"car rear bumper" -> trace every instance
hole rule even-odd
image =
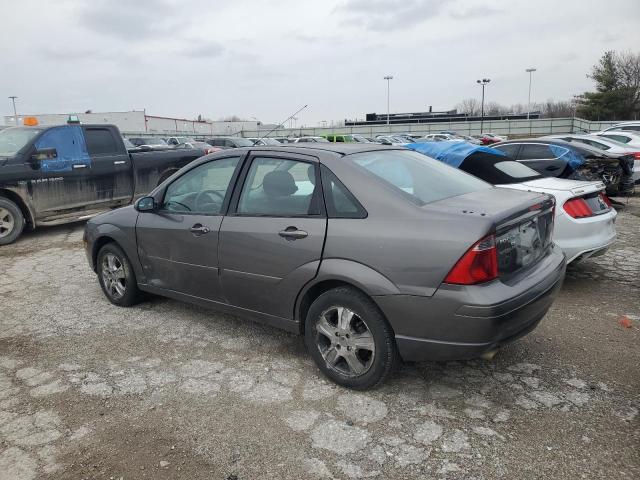
[[[401,358],[407,361],[438,361],[476,358],[526,334],[535,328],[551,306],[562,284],[566,267],[564,255],[557,247],[541,261],[527,271],[504,281],[498,280],[481,285],[465,286],[443,284],[433,296],[425,297],[406,295],[379,296],[375,299],[394,329]]]
[[[603,254],[616,238],[615,220],[617,215],[616,211],[612,209],[609,213],[581,219],[575,219],[563,214],[556,217],[553,241],[564,251],[568,263],[578,259],[583,259],[598,254]]]

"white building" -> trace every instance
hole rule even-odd
[[[61,114],[31,114],[19,115],[17,124],[22,125],[25,117],[35,117],[40,125],[57,125],[66,123],[69,115],[77,115],[81,123],[88,124],[115,124],[123,134],[176,134],[206,136],[211,135],[239,135],[244,130],[257,130],[259,123],[255,121],[225,122],[219,121],[211,122],[147,115],[145,111],[128,111],[126,112],[102,112],[82,113],[72,112]],[[16,120],[13,115],[6,115],[4,121],[6,126],[16,126]]]

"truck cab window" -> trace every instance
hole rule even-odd
[[[119,149],[112,133],[109,129],[101,128],[87,128],[85,131],[85,137],[88,153],[91,155],[98,155],[115,154],[119,153]]]

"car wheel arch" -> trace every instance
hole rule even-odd
[[[8,189],[0,189],[0,197],[3,197],[12,202],[15,203],[22,213],[26,221],[27,228],[35,228],[35,216],[32,210],[29,206],[23,199],[20,195],[13,191]]]
[[[300,329],[300,333],[304,335],[305,325],[305,320],[310,307],[316,299],[325,293],[336,288],[345,287],[353,289],[361,293],[370,300],[384,317],[384,313],[377,304],[375,297],[354,283],[341,279],[323,279],[323,280],[309,284],[300,292],[296,306],[295,318],[299,321]]]
[[[108,244],[113,243],[120,246],[116,240],[110,236],[104,235],[99,237],[93,242],[91,254],[92,256],[92,263],[94,272],[97,272],[97,260],[98,254],[103,247]]]

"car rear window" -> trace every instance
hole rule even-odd
[[[495,168],[515,179],[520,179],[536,177],[542,177],[538,172],[523,164],[518,162],[512,161],[503,161],[495,163]]]
[[[344,157],[397,191],[414,203],[421,205],[460,195],[485,189],[492,188],[490,184],[417,152],[400,150],[380,150],[349,155]]]

